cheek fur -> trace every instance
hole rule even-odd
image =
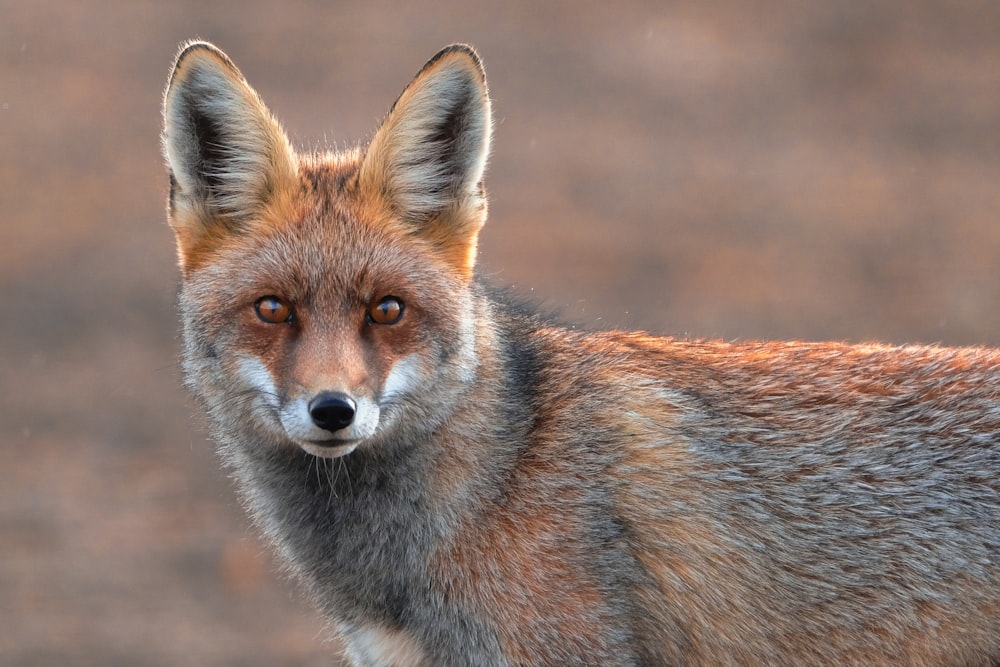
[[[398,361],[390,368],[382,387],[381,398],[383,402],[395,400],[403,397],[419,388],[424,381],[426,373],[419,355],[415,353],[404,357]]]
[[[244,386],[257,392],[270,407],[277,409],[279,406],[277,386],[271,373],[260,359],[252,356],[239,357],[236,366],[236,374]]]

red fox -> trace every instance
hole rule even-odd
[[[488,211],[483,179],[491,138],[491,104],[480,59],[469,46],[452,45],[437,53],[405,88],[366,147],[341,153],[297,154],[279,124],[228,57],[209,43],[184,44],[165,89],[163,145],[170,174],[169,220],[178,244],[186,383],[200,401],[252,517],[327,619],[357,665],[1000,665],[1000,351],[986,348],[686,341],[618,331],[587,333],[561,326],[484,283],[475,273],[477,238]]]

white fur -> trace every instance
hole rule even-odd
[[[403,358],[395,363],[388,374],[384,383],[381,398],[383,402],[392,400],[410,393],[419,386],[421,382],[425,380],[425,374],[418,355],[414,354]]]
[[[427,663],[423,650],[413,638],[402,632],[391,630],[379,625],[370,624],[346,633],[348,651],[354,664],[390,667],[418,667]]]
[[[241,357],[237,363],[237,374],[247,388],[255,391],[260,401],[272,409],[279,409],[279,403],[278,390],[270,373],[264,364],[258,359],[254,357]]]
[[[474,379],[479,363],[476,340],[477,329],[475,318],[465,317],[460,322],[460,327],[458,332],[460,343],[460,352],[456,363],[459,369],[459,378],[462,383],[470,383]],[[463,313],[473,312],[472,300],[470,295],[466,294],[461,305]]]

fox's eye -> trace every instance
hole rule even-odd
[[[292,311],[289,305],[277,297],[273,296],[266,296],[257,300],[254,305],[256,313],[261,320],[268,323],[277,324],[290,322],[292,318]]]
[[[404,305],[402,301],[396,297],[392,296],[386,296],[369,307],[367,315],[370,322],[377,324],[391,325],[396,323],[401,319],[404,309]]]

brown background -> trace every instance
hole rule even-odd
[[[344,145],[366,137],[410,76],[439,48],[454,40],[476,44],[485,60],[495,101],[496,141],[489,176],[492,206],[480,253],[485,273],[586,327],[630,327],[689,337],[838,339],[1000,344],[1000,3],[990,0],[959,2],[634,1],[385,3],[381,2],[27,2],[0,0],[0,585],[0,665],[333,665],[320,622],[276,570],[247,524],[178,380],[172,239],[162,217],[167,183],[158,152],[159,96],[179,41],[196,36],[214,40],[231,54],[301,146]]]

